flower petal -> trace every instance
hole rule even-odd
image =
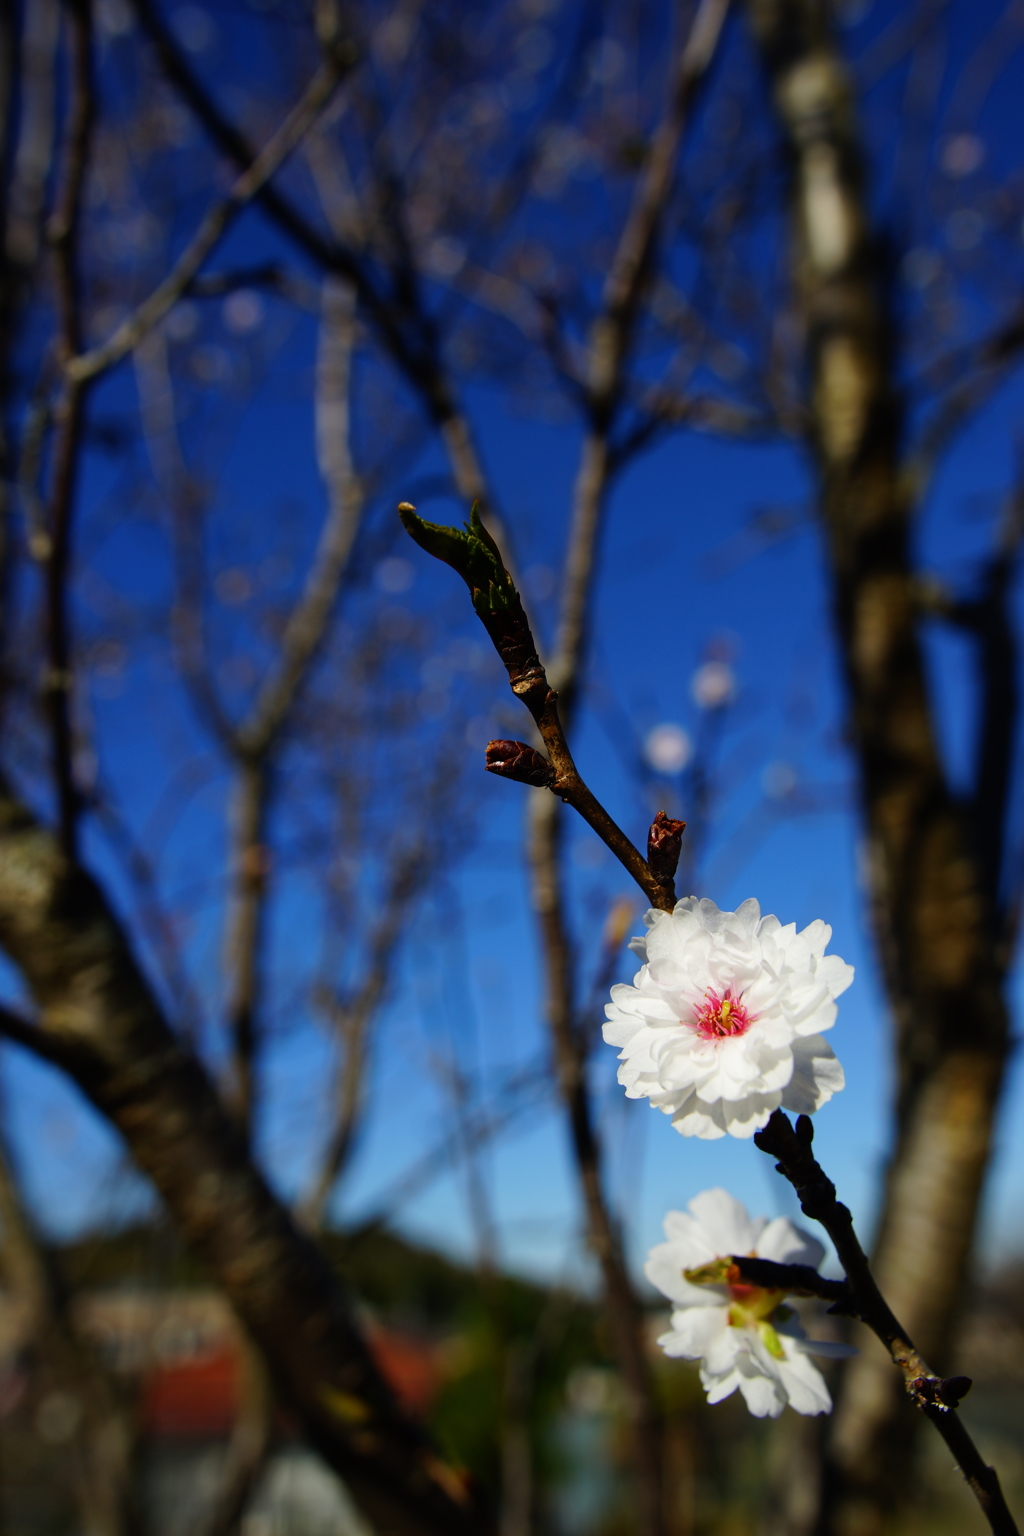
[[[826,1383],[820,1372],[804,1353],[792,1346],[784,1339],[785,1359],[779,1363],[781,1381],[789,1402],[796,1412],[806,1415],[815,1415],[831,1412],[832,1402]]]
[[[776,1217],[765,1226],[757,1240],[756,1256],[782,1263],[795,1263],[807,1265],[817,1269],[824,1255],[824,1247],[815,1237],[797,1227],[787,1217]]]
[[[716,1187],[697,1194],[688,1204],[688,1209],[699,1226],[715,1257],[738,1253],[747,1253],[752,1250],[763,1227],[763,1221],[752,1222],[744,1205],[722,1187]]]
[[[722,1348],[722,1337],[728,1332],[727,1309],[724,1305],[711,1307],[695,1307],[673,1311],[670,1331],[658,1340],[667,1355],[678,1358],[701,1359]]]
[[[845,1086],[845,1074],[830,1045],[819,1035],[794,1041],[793,1052],[794,1069],[792,1078],[782,1094],[781,1103],[785,1109],[798,1114],[811,1114]]]
[[[750,1356],[739,1363],[739,1387],[750,1413],[756,1417],[778,1417],[786,1405],[787,1397],[781,1383],[763,1376],[757,1369]]]

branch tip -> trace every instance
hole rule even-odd
[[[518,595],[494,539],[484,527],[479,514],[479,502],[473,502],[468,523],[461,528],[429,522],[419,516],[411,503],[403,502],[398,505],[399,515],[407,532],[425,552],[449,565],[463,578],[470,590],[474,607],[481,619],[518,605]]]
[[[525,611],[497,542],[481,520],[479,501],[473,502],[468,523],[462,529],[428,522],[419,517],[411,503],[400,503],[397,511],[408,534],[425,552],[451,566],[462,577],[470,591],[472,604],[507,670],[512,689],[535,715],[550,691]]]

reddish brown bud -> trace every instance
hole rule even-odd
[[[555,777],[555,771],[551,763],[533,748],[523,742],[512,740],[494,740],[489,743],[486,749],[485,767],[488,771],[537,787],[551,787]]]
[[[670,818],[664,811],[659,811],[652,822],[648,838],[647,858],[652,873],[659,882],[667,884],[674,878],[680,855],[682,835],[686,825],[685,821]]]

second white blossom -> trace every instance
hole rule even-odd
[[[855,1351],[837,1342],[807,1339],[796,1313],[784,1304],[784,1293],[730,1280],[730,1271],[717,1275],[733,1255],[752,1255],[780,1263],[818,1266],[824,1253],[820,1244],[785,1218],[750,1218],[742,1204],[721,1188],[705,1191],[690,1202],[687,1212],[670,1212],[664,1222],[667,1241],[651,1250],[645,1270],[650,1281],[674,1303],[670,1329],[658,1340],[667,1355],[700,1361],[700,1376],[710,1404],[718,1403],[739,1389],[752,1415],[777,1417],[787,1404],[801,1414],[816,1415],[831,1410],[831,1399],[824,1379],[809,1355],[843,1357]]]
[[[798,1114],[813,1112],[844,1086],[843,1070],[822,1034],[836,1021],[836,999],[853,981],[853,968],[835,955],[825,955],[832,929],[819,919],[798,933],[794,924],[783,926],[775,916],[762,917],[756,899],[745,901],[735,912],[721,911],[711,900],[690,897],[679,901],[672,913],[650,910],[646,915],[647,935],[633,940],[630,946],[645,962],[631,984],[612,987],[604,1039],[620,1048],[619,1080],[629,1097],[644,1097],[669,1116],[681,1134],[711,1139],[727,1134],[750,1138],[779,1106]]]

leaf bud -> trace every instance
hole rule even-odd
[[[487,771],[539,788],[550,788],[554,782],[555,770],[549,761],[528,744],[514,740],[492,740],[486,748],[485,766]]]
[[[647,853],[648,863],[654,878],[665,885],[674,878],[680,855],[682,835],[686,825],[685,821],[670,818],[664,811],[659,811],[651,825],[648,838]]]

